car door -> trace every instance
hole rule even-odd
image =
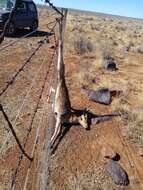
[[[28,5],[28,9],[30,10],[28,12],[30,25],[31,27],[33,23],[33,21],[38,20],[37,15],[37,11],[35,6],[33,2],[30,2],[26,5]]]
[[[16,27],[21,28],[23,28],[29,26],[28,10],[28,8],[26,2],[21,2],[18,6],[14,15],[13,19]]]

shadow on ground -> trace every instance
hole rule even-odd
[[[26,29],[17,29],[16,33],[12,36],[10,37],[15,38],[19,38],[25,35],[26,35],[31,32],[30,30]],[[35,37],[50,36],[54,34],[49,32],[38,30],[36,32],[28,36],[27,38],[31,37]]]
[[[91,129],[91,125],[100,123],[101,122],[107,121],[111,119],[112,119],[112,117],[120,116],[120,114],[118,113],[114,113],[101,115],[97,115],[93,113],[89,110],[86,109],[82,110],[73,109],[73,112],[72,113],[79,116],[85,114],[85,113],[87,114],[87,118],[88,128],[86,128],[86,130],[90,130]],[[56,150],[58,147],[58,146],[64,137],[69,131],[72,126],[79,125],[78,123],[76,124],[68,123],[64,123],[66,124],[62,124],[61,132],[57,137],[54,142],[52,146],[51,144],[51,154],[54,154]],[[119,160],[120,158],[119,154],[116,159]]]

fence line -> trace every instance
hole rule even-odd
[[[53,5],[54,4],[49,1],[49,0],[45,0],[45,3],[48,3],[51,8],[52,6],[52,9],[56,11],[56,12],[62,16],[62,19],[64,17],[63,13],[61,11],[60,12],[58,8]]]
[[[38,75],[42,68],[44,64],[46,56],[45,56],[42,63],[39,68],[38,72],[36,72],[36,74],[32,82],[30,87],[28,89],[21,105],[20,108],[19,108],[14,121],[13,126],[15,127],[17,119],[18,119],[23,108],[26,101],[29,96],[30,93],[32,89],[35,84],[36,78],[37,80]],[[2,146],[1,147],[0,151],[1,155],[4,148],[11,136],[10,133],[11,135],[10,131],[9,131],[4,141]]]
[[[38,143],[38,139],[40,136],[40,134],[39,133],[42,125],[42,121],[44,116],[44,114],[46,110],[46,105],[49,101],[50,95],[50,91],[47,98],[47,99],[44,103],[42,116],[41,116],[38,126],[36,133],[34,142],[32,151],[30,155],[33,159],[35,151],[35,150]],[[28,171],[27,172],[25,181],[23,190],[26,190],[27,185],[29,176],[30,175],[30,171],[32,163],[33,162],[30,162],[28,167]]]
[[[50,86],[50,73],[52,73],[52,67],[56,53],[57,49],[57,41],[55,32],[55,28],[58,22],[59,23],[61,18],[61,22],[62,21],[64,17],[63,12],[59,11],[49,0],[45,0],[45,2],[49,3],[49,5],[62,17],[56,19],[55,23],[49,23],[48,27],[51,32],[53,32],[54,36],[54,48],[52,56],[48,65],[47,70],[43,79],[43,82],[41,88],[32,117],[30,120],[30,122],[27,129],[28,131],[23,141],[23,145],[20,144],[19,148],[20,148],[21,151],[20,151],[18,159],[12,177],[10,187],[9,189],[15,189],[16,182],[20,166],[21,166],[21,163],[24,157],[24,155],[28,158],[29,155],[28,155],[24,152],[24,148],[25,149],[30,136],[31,132],[34,127],[33,124],[37,115],[38,109],[42,99],[47,82],[47,80]],[[12,77],[0,93],[0,95],[1,97],[14,82],[17,78],[18,75],[23,71],[26,66],[31,60],[32,58],[40,48],[47,37],[46,35],[46,38],[40,42],[38,46],[30,56],[18,70]],[[44,115],[45,103],[43,109],[43,116],[40,118],[37,130],[36,129],[36,134],[35,136],[31,154],[32,158],[30,157],[29,156],[29,160],[32,160],[33,159],[40,134],[41,125],[42,119]],[[21,106],[17,113],[14,123],[15,125],[17,120],[20,115],[21,111],[23,108],[26,101],[26,99],[29,95],[32,88],[32,83],[30,87],[29,89],[28,89]],[[1,51],[12,45],[16,43],[22,39],[37,31],[33,31],[33,32],[26,35],[22,37],[15,42],[12,42],[1,48],[0,51]],[[26,175],[24,188],[26,189],[27,184],[30,172],[30,169],[31,165],[29,162],[29,166]],[[13,127],[9,120],[8,115],[7,118],[5,116],[4,118],[8,120],[7,123],[8,121],[9,125]],[[49,26],[50,24],[54,24],[52,28],[50,27]],[[16,0],[16,5],[17,3],[18,2],[22,0]],[[13,133],[13,136],[16,136],[16,133]],[[49,100],[50,92],[47,99]],[[17,144],[19,144],[19,142],[17,139]],[[49,78],[49,82],[48,80],[48,76]],[[31,82],[34,83],[33,81]]]
[[[26,144],[27,144],[27,141],[31,132],[33,127],[33,123],[37,112],[38,110],[39,104],[43,94],[47,79],[48,79],[48,77],[51,65],[52,65],[53,59],[55,54],[55,50],[54,50],[51,60],[50,64],[49,65],[45,76],[44,81],[42,85],[42,86],[38,99],[33,115],[30,123],[28,128],[28,132],[25,138],[23,147],[25,148]],[[18,163],[13,176],[12,179],[11,187],[10,189],[12,190],[14,186],[17,176],[18,170],[21,164],[21,162],[23,158],[23,154],[20,153],[20,155]]]
[[[50,173],[49,168],[51,163],[50,160],[51,149],[50,148],[50,142],[49,144],[51,132],[54,122],[54,116],[53,114],[49,116],[48,121],[49,124],[46,132],[46,136],[43,143],[43,150],[44,152],[42,162],[43,162],[42,167],[42,171],[40,177],[40,184],[39,182],[40,189],[48,189],[49,179]],[[62,39],[62,42],[64,42],[63,37],[65,29],[65,23],[66,25],[65,21],[67,20],[65,20],[67,13],[67,11],[65,11],[63,15],[65,16],[58,19],[57,22],[59,27],[59,31],[58,32],[59,36],[58,36],[61,41]],[[57,72],[57,68],[56,66],[56,70]],[[57,78],[56,76],[56,80],[57,82]],[[57,63],[57,60],[56,61]]]
[[[8,44],[7,44],[4,46],[0,48],[0,52],[13,45],[17,43],[18,42],[19,42],[23,39],[37,32],[37,30],[35,30],[23,36],[16,40],[11,42]]]
[[[0,96],[2,96],[9,87],[10,86],[13,84],[16,78],[19,74],[20,73],[21,73],[26,65],[30,62],[32,58],[40,48],[42,46],[45,39],[45,37],[39,44],[38,46],[32,53],[24,63],[18,70],[11,79],[11,80],[7,82],[6,86],[4,88],[0,93]],[[56,28],[57,22],[56,20],[54,26],[50,29],[50,33],[52,31],[54,31],[55,26]]]
[[[15,131],[6,113],[4,110],[3,106],[0,104],[0,110],[2,113],[11,131],[18,145],[24,156],[25,156],[31,161],[34,159],[32,158],[26,153],[21,144],[18,137],[17,136]]]
[[[19,74],[23,71],[25,67],[31,60],[38,50],[39,50],[43,43],[40,43],[37,47],[31,54],[25,62],[24,60],[24,63],[12,77],[10,81],[8,81],[6,85],[0,93],[0,96],[2,96],[6,91],[9,87],[10,86],[12,85]]]

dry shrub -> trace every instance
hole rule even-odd
[[[78,40],[74,41],[74,48],[77,54],[82,55],[86,53],[92,52],[93,48],[93,46],[92,42],[88,39],[82,37],[81,36]]]
[[[128,103],[128,99],[130,91],[129,89],[125,91],[124,91],[123,95],[115,100],[113,101],[112,106],[112,110],[116,111],[120,113],[121,113],[121,117],[123,124],[124,127],[122,128],[123,130],[124,135],[128,137],[133,142],[139,145],[143,146],[143,110],[143,104],[139,103],[142,102],[143,98],[142,94],[139,95],[136,99],[139,104],[139,106],[134,108],[131,108],[130,104]]]
[[[128,116],[127,119],[125,118],[127,121],[126,120],[126,125],[123,129],[123,131],[125,134],[126,135],[135,143],[139,145],[143,146],[143,134],[142,136],[143,132],[143,110],[140,110],[136,109],[131,112],[128,112]]]

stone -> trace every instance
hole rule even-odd
[[[108,105],[111,103],[111,97],[110,90],[107,88],[98,88],[96,91],[91,89],[84,88],[80,89],[88,96],[90,100],[95,101],[95,102],[103,104]]]
[[[125,170],[122,168],[120,164],[115,161],[111,160],[109,160],[109,161],[105,166],[105,170],[110,177],[112,178],[113,182],[117,185],[124,185],[124,186],[129,184],[129,179],[127,174]]]
[[[143,53],[143,46],[139,47],[137,51],[140,53]]]
[[[105,58],[102,64],[103,64],[103,68],[107,70],[114,71],[118,70],[117,69],[117,67],[114,59],[109,57]]]

